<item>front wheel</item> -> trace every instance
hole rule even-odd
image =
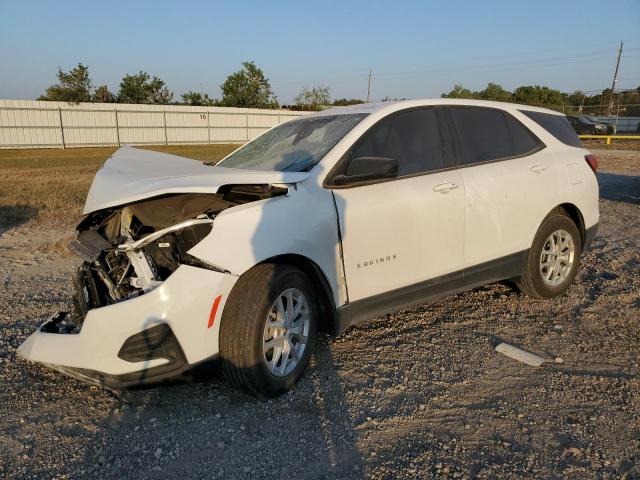
[[[529,252],[524,273],[516,282],[519,289],[528,295],[539,298],[552,298],[560,295],[565,292],[573,281],[578,271],[582,246],[582,240],[578,229],[573,221],[562,213],[554,213],[545,219],[539,229]]]
[[[237,388],[254,395],[264,397],[276,396],[293,387],[301,376],[309,360],[315,342],[318,308],[313,286],[308,278],[301,270],[288,265],[262,264],[251,269],[240,278],[234,287],[226,304],[221,322],[220,333],[220,353],[222,370],[228,381]]]

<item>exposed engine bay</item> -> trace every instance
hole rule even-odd
[[[100,210],[88,214],[77,227],[77,237],[69,247],[84,260],[76,273],[74,303],[75,309],[74,322],[79,326],[89,310],[119,302],[151,291],[163,282],[181,265],[188,265],[220,271],[224,270],[192,256],[187,252],[211,233],[215,216],[225,209],[241,204],[287,194],[287,188],[268,185],[232,185],[221,187],[217,193],[186,193],[162,196],[118,207]]]

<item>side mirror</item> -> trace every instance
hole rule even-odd
[[[345,170],[344,174],[336,175],[333,180],[333,184],[340,185],[372,181],[383,179],[396,178],[398,173],[398,163],[394,158],[380,157],[357,157],[350,160]]]

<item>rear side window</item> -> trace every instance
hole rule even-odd
[[[364,157],[383,157],[395,159],[398,163],[398,175],[401,176],[427,172],[444,168],[445,163],[441,138],[435,109],[422,109],[401,112],[381,121],[365,134],[362,139],[351,151],[351,158]]]
[[[521,110],[519,111],[541,126],[558,140],[563,143],[570,146],[581,148],[583,147],[582,143],[566,117],[561,115],[557,115],[538,112],[525,110]]]
[[[519,122],[510,115],[500,110],[477,107],[450,107],[451,115],[460,139],[461,153],[459,163],[467,165],[525,155],[541,147],[541,142]]]
[[[514,144],[514,156],[524,155],[538,149],[543,146],[542,142],[536,137],[521,123],[512,116],[506,112],[504,113]]]

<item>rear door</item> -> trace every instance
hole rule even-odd
[[[462,269],[464,234],[464,187],[459,173],[455,170],[447,170],[438,114],[434,107],[396,112],[370,128],[352,148],[344,159],[362,157],[382,157],[395,159],[399,165],[398,178],[365,185],[352,184],[333,189],[340,224],[345,272],[349,302],[385,293],[454,271]]]
[[[479,107],[448,107],[447,112],[454,137],[457,137],[456,162],[459,166],[465,187],[465,267],[473,267],[487,262],[502,261],[507,267],[511,258],[518,263],[521,258],[513,254],[524,254],[529,248],[542,219],[556,204],[558,188],[556,168],[550,152],[538,138],[509,113],[499,109]]]

